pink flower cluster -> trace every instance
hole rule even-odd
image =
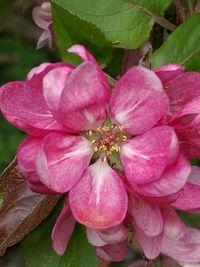
[[[200,260],[200,231],[184,225],[174,209],[192,212],[198,212],[200,208],[200,167],[192,167],[188,159],[200,157],[200,74],[196,72],[184,72],[183,67],[175,64],[166,65],[153,71],[139,66],[129,69],[116,84],[115,88],[111,90],[104,74],[91,54],[82,45],[74,45],[67,51],[78,54],[84,62],[77,67],[64,63],[44,63],[30,71],[26,81],[16,81],[8,83],[0,88],[0,108],[6,119],[29,135],[18,148],[17,156],[19,167],[27,178],[27,183],[32,190],[43,194],[60,193],[68,193],[62,210],[54,226],[52,233],[53,248],[60,254],[64,253],[77,221],[87,227],[87,236],[90,243],[95,246],[97,255],[107,261],[122,261],[127,255],[127,240],[135,239],[148,259],[155,259],[161,252],[184,266],[196,266]]]

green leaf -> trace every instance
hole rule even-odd
[[[107,1],[91,0],[84,1],[80,0],[53,0],[57,5],[61,6],[64,10],[69,12],[79,18],[95,25],[104,33],[107,40],[111,41],[114,46],[125,48],[136,48],[140,47],[143,42],[149,37],[152,26],[153,26],[155,14],[162,15],[164,11],[170,3],[170,0],[156,0],[152,1],[146,0],[141,0],[131,1],[131,4],[124,0],[105,0]],[[74,28],[66,18],[66,24],[68,24],[69,32],[71,34],[73,34]]]
[[[67,10],[53,3],[52,5],[54,28],[54,30],[57,44],[60,50],[62,58],[67,61],[76,64],[80,61],[72,54],[66,51],[71,45],[79,43],[85,45],[90,52],[96,57],[99,63],[103,66],[110,61],[112,56],[112,52],[111,43],[105,39],[104,34],[94,25],[85,21],[74,15]]]
[[[7,18],[7,17],[11,10],[15,2],[15,0],[0,0],[0,30],[2,30],[2,28]]]
[[[185,223],[190,226],[192,227],[199,228],[200,228],[200,215],[198,214],[194,214],[186,212],[181,211],[180,213],[179,211],[179,214],[184,223]]]
[[[161,48],[155,51],[152,58],[152,67],[157,67],[169,63],[176,63],[180,64],[185,65],[187,69],[194,70],[200,70],[200,12],[198,14],[191,16],[172,33],[161,47]]]
[[[52,214],[49,219],[33,232],[22,242],[24,254],[25,261],[27,267],[89,267],[97,267],[99,260],[96,255],[94,249],[88,242],[86,236],[85,227],[77,223],[76,227],[65,254],[63,256],[59,256],[55,253],[51,247],[51,241],[50,237],[52,228],[58,214],[58,210]]]

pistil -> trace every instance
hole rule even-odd
[[[104,154],[106,157],[112,154],[113,153],[119,153],[121,144],[122,143],[127,140],[128,136],[127,135],[124,131],[124,129],[123,125],[120,125],[108,124],[108,122],[101,127],[97,128],[97,130],[95,131],[89,131],[86,133],[86,137],[90,140],[93,146],[96,153],[100,153],[105,152]]]

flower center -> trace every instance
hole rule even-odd
[[[88,131],[86,134],[87,137],[91,142],[93,144],[94,150],[97,153],[105,152],[105,156],[108,156],[112,154],[120,151],[120,146],[122,142],[126,141],[128,137],[126,133],[124,132],[124,128],[122,125],[118,126],[107,122],[108,123],[105,122],[103,126],[96,129],[96,131]]]

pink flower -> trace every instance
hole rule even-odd
[[[21,144],[18,149],[17,156],[19,167],[26,177],[29,187],[36,192],[49,194],[54,193],[68,193],[62,210],[57,220],[52,233],[53,247],[59,254],[63,254],[74,229],[76,220],[87,227],[87,234],[89,242],[96,247],[97,255],[108,261],[120,261],[126,256],[127,222],[132,222],[138,240],[148,258],[153,260],[161,251],[168,254],[166,237],[175,242],[184,238],[187,231],[172,208],[183,209],[181,202],[188,198],[191,192],[199,192],[199,184],[194,183],[190,175],[191,167],[187,158],[179,150],[179,141],[173,125],[168,124],[169,108],[169,99],[158,76],[152,71],[139,66],[131,68],[117,83],[112,92],[104,74],[91,54],[82,45],[74,45],[68,51],[78,54],[84,62],[77,67],[63,63],[44,63],[30,71],[26,81],[19,81],[11,82],[1,87],[0,92],[0,108],[5,117],[14,125],[30,135]],[[200,206],[200,198],[196,195],[196,200],[190,202],[190,206],[185,210],[198,210]],[[199,261],[199,257],[195,256],[194,262]],[[165,75],[168,81],[172,75]],[[200,248],[197,241],[196,251]],[[172,254],[171,258],[180,258]]]
[[[38,1],[40,2],[40,6],[36,6],[33,10],[32,13],[33,19],[37,26],[39,26],[43,31],[43,32],[39,38],[38,42],[37,43],[37,49],[43,48],[42,47],[46,44],[48,44],[51,49],[54,45],[54,39],[52,29],[52,20],[51,5],[49,1],[48,0],[44,0],[42,1]]]

